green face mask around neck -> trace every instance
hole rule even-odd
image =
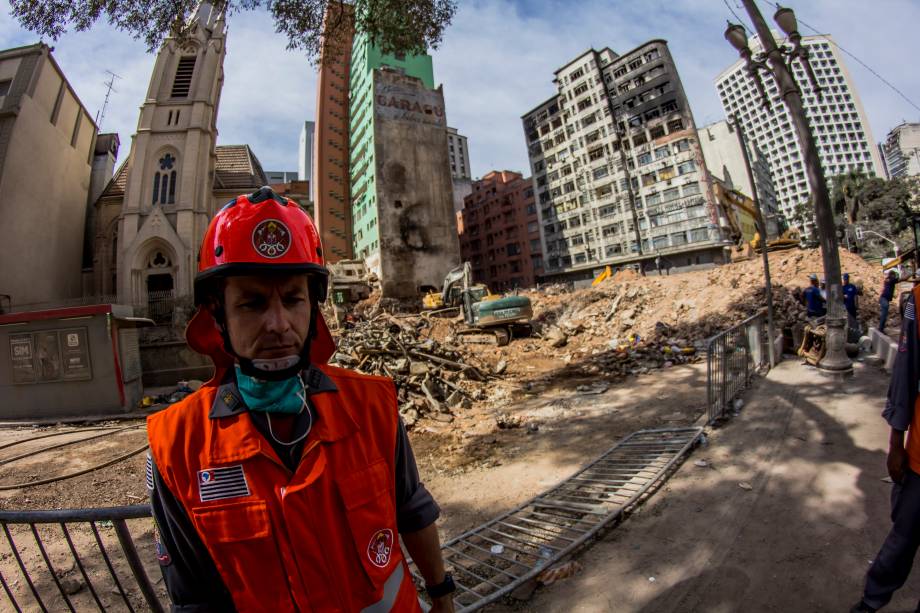
[[[299,375],[279,381],[269,381],[260,379],[244,374],[238,365],[235,366],[237,385],[245,403],[250,410],[278,414],[297,414],[303,410],[306,403],[305,396],[306,392],[304,384]]]

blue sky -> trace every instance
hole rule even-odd
[[[744,16],[738,0],[621,0],[565,2],[555,1],[459,0],[459,11],[440,48],[433,52],[436,81],[444,85],[448,122],[469,137],[473,175],[480,176],[494,168],[528,171],[520,116],[553,94],[552,72],[589,47],[608,47],[623,53],[654,37],[667,39],[699,126],[724,118],[712,80],[738,57],[722,36],[731,9]],[[300,124],[314,117],[316,70],[301,52],[287,51],[268,14],[251,12],[235,16],[230,22],[224,86],[218,122],[220,144],[250,143],[266,170],[296,170]],[[920,104],[920,79],[915,67],[920,54],[920,3],[909,0],[789,0],[801,20],[825,32]],[[106,68],[120,75],[101,128],[121,134],[121,159],[127,157],[154,59],[140,43],[102,23],[85,33],[67,33],[54,43],[56,58],[86,107],[95,115],[105,96]],[[920,121],[920,113],[851,59],[847,59],[877,142],[902,120]],[[8,0],[0,0],[0,49],[38,42],[36,36],[21,29],[9,15]],[[258,95],[262,83],[272,96]],[[768,17],[773,13],[765,3],[760,6]]]

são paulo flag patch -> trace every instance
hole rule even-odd
[[[251,493],[241,464],[227,467],[205,469],[198,471],[197,477],[200,499],[203,502],[249,496]]]

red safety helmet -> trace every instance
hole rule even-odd
[[[305,272],[309,274],[310,292],[318,304],[325,301],[328,283],[328,271],[325,266],[319,234],[311,218],[297,203],[276,194],[268,187],[262,187],[254,193],[241,195],[224,206],[212,219],[202,241],[198,259],[198,271],[194,283],[194,299],[198,309],[186,329],[186,339],[190,347],[197,352],[211,357],[217,369],[215,380],[221,380],[224,369],[233,366],[234,359],[225,346],[223,334],[206,304],[218,287],[217,280],[231,276],[256,274],[260,272]],[[316,308],[314,334],[309,347],[309,362],[324,364],[334,352],[335,345],[321,312]]]

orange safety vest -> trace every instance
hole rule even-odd
[[[920,474],[920,395],[919,393],[915,401],[912,420],[907,433],[906,449],[908,457],[908,464],[910,469],[915,473]],[[915,309],[920,308],[920,284],[912,289]],[[920,336],[920,325],[918,325],[918,336]]]
[[[151,453],[164,483],[185,509],[214,562],[239,611],[317,611],[359,611],[369,613],[420,611],[417,593],[400,546],[397,529],[395,495],[395,459],[398,421],[395,388],[390,380],[323,365],[318,368],[331,379],[338,391],[310,396],[318,417],[306,442],[297,471],[292,474],[253,425],[247,411],[218,418],[208,417],[219,388],[210,384],[171,407],[147,418]]]

